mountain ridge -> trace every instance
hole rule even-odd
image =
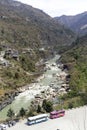
[[[77,33],[77,35],[85,35],[87,32],[87,28],[85,28],[87,24],[87,11],[83,12],[83,13],[71,16],[63,15],[59,17],[55,17],[54,19],[63,25],[69,28],[73,31]]]
[[[18,20],[19,18],[20,24],[22,20],[23,23],[22,24],[24,24],[29,27],[30,26],[32,26],[32,29],[36,30],[35,29],[35,28],[39,31],[37,35],[39,35],[41,39],[39,39],[39,43],[42,38],[43,42],[46,42],[46,39],[48,43],[52,43],[52,41],[58,43],[58,39],[59,40],[59,44],[62,43],[60,44],[64,43],[62,39],[67,40],[67,44],[68,42],[69,44],[70,40],[68,37],[67,31],[58,23],[48,15],[41,10],[34,8],[31,6],[24,4],[21,3],[16,1],[8,0],[5,2],[5,0],[2,2],[1,0],[1,3],[3,3],[1,8],[0,10],[0,14],[2,13],[3,16],[6,15],[8,16],[6,17],[10,17],[8,18],[16,21],[17,18]],[[17,5],[17,2],[19,6],[18,6],[13,6],[15,2],[16,4]],[[71,35],[73,34],[71,31]],[[55,41],[52,40],[55,39]],[[5,3],[5,5],[3,4]],[[3,10],[2,8],[3,6]],[[49,40],[50,38],[50,42]],[[27,24],[29,25],[26,25]],[[40,35],[41,34],[43,35]],[[32,38],[32,35],[31,36]],[[53,35],[55,36],[52,36]]]

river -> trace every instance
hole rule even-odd
[[[57,80],[56,76],[52,76],[54,75],[64,73],[58,66],[56,63],[56,62],[60,57],[61,56],[57,55],[55,57],[50,60],[49,59],[46,63],[46,67],[47,69],[44,73],[40,78],[38,78],[36,83],[33,83],[29,85],[29,90],[26,90],[18,95],[12,103],[4,108],[4,109],[0,111],[0,120],[3,120],[7,118],[7,112],[9,108],[13,109],[15,113],[18,113],[21,108],[24,107],[26,110],[29,106],[31,101],[34,99],[35,95],[42,93],[40,92],[46,90],[49,88],[50,88],[50,84],[55,84],[55,87],[56,85],[59,89],[60,88],[62,83],[63,83],[63,80]]]

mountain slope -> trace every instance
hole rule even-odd
[[[68,27],[74,31],[79,35],[82,35],[87,34],[87,12],[86,12],[73,16],[68,16],[64,15],[60,17],[55,17],[56,20],[60,23],[66,26],[67,27]]]
[[[70,49],[65,52],[62,56],[61,60],[63,63],[64,64],[68,66],[68,70],[70,75],[69,83],[70,89],[72,91],[69,91],[67,97],[66,94],[64,99],[66,100],[70,100],[68,101],[73,105],[71,106],[77,107],[82,105],[86,105],[87,103],[87,35],[84,36],[79,38],[78,38],[74,44],[72,45]]]
[[[32,47],[32,42],[35,46],[38,42],[39,46],[41,44],[51,44],[49,45],[56,44],[66,44],[70,43],[71,39],[71,38],[73,35],[73,33],[69,31],[70,34],[67,33],[66,29],[64,29],[61,25],[57,23],[49,16],[42,11],[38,9],[36,9],[30,6],[22,4],[22,3],[10,0],[1,0],[0,3],[0,16],[6,18],[1,21],[0,21],[2,25],[1,24],[1,28],[5,29],[7,27],[8,35],[10,35],[11,39],[13,38],[12,34],[13,32],[15,36],[16,34],[17,40],[15,41],[20,42],[21,42],[18,37],[23,38],[25,43],[28,42]],[[36,44],[33,43],[35,42]],[[12,43],[12,40],[11,41]]]
[[[23,4],[19,2],[11,0],[0,0],[0,103],[5,101],[3,100],[8,100],[10,94],[12,95],[16,90],[17,92],[18,88],[30,83],[34,81],[35,78],[43,72],[43,69],[44,65],[38,67],[36,64],[37,62],[41,61],[42,58],[47,58],[52,54],[54,53],[53,48],[56,46],[60,46],[69,45],[71,44],[73,39],[74,39],[74,34],[69,30],[65,28],[61,25],[58,23],[52,18],[42,11],[38,9],[36,9],[28,5]]]

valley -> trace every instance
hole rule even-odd
[[[4,123],[4,122],[9,124],[9,121],[15,120],[19,121],[18,124],[8,129],[14,130],[20,128],[20,130],[25,129],[38,130],[36,129],[52,130],[50,129],[69,130],[86,130],[87,128],[86,122],[87,112],[87,51],[87,11],[83,12],[83,13],[72,16],[68,16],[64,15],[59,17],[52,17],[47,14],[43,11],[26,4],[13,0],[0,0],[0,123]],[[49,119],[48,122],[43,122],[42,124],[38,124],[34,126],[27,126],[26,121],[28,117],[37,115],[45,113],[49,115],[49,113],[55,110],[62,110],[62,108],[65,112],[65,116],[54,120]],[[43,128],[41,127],[44,123]]]
[[[0,120],[6,119],[7,117],[7,113],[10,107],[11,108],[14,110],[14,111],[16,115],[17,115],[19,111],[22,107],[26,109],[29,108],[30,105],[33,100],[36,102],[41,104],[43,100],[44,99],[48,99],[46,100],[50,99],[55,105],[55,101],[57,101],[58,95],[62,95],[63,93],[67,93],[66,89],[65,89],[61,87],[66,81],[66,76],[67,74],[61,70],[58,66],[60,65],[55,63],[60,57],[61,56],[57,55],[55,57],[50,60],[46,61],[46,69],[45,67],[46,71],[42,74],[44,75],[42,75],[36,79],[36,82],[23,87],[22,86],[22,91],[23,91],[25,91],[21,93],[16,97],[15,97],[14,101],[9,105],[7,105],[4,109],[0,111]],[[21,103],[22,101],[22,105]],[[24,87],[24,90],[23,89]]]

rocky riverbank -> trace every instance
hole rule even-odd
[[[9,93],[5,93],[5,99],[4,100],[0,102],[0,111],[6,107],[8,105],[12,103],[15,99],[15,97],[19,95],[19,92],[17,91]]]
[[[56,103],[54,102],[59,100],[57,99],[58,97],[59,96],[64,94],[67,93],[68,89],[69,91],[69,86],[66,82],[66,78],[68,74],[60,69],[61,67],[60,65],[56,63],[51,63],[50,65],[47,61],[46,63],[46,67],[45,68],[46,72],[51,71],[53,71],[53,73],[51,73],[51,76],[49,73],[45,75],[44,73],[38,80],[37,78],[37,82],[39,82],[44,81],[42,80],[49,78],[47,79],[52,79],[51,82],[48,83],[48,86],[44,86],[44,89],[42,90],[41,91],[40,93],[35,95],[34,103],[35,102],[37,104],[41,103],[44,99],[50,100],[54,103]],[[39,89],[42,89],[42,87],[44,85],[41,84]]]
[[[44,73],[38,78],[37,79],[34,83],[28,85],[21,88],[20,89],[21,93],[17,96],[16,95],[15,100],[13,99],[14,100],[11,104],[7,106],[0,112],[0,116],[3,116],[1,117],[6,118],[6,114],[9,108],[11,108],[16,112],[14,113],[18,113],[18,112],[21,108],[22,107],[27,108],[25,109],[29,108],[29,106],[32,100],[34,100],[37,104],[42,102],[44,98],[45,99],[50,99],[54,102],[55,102],[59,99],[57,99],[58,95],[59,95],[63,94],[67,92],[66,89],[67,88],[66,79],[67,73],[63,71],[62,70],[59,65],[59,64],[56,63],[56,62],[59,58],[61,56],[57,55],[53,58],[54,59],[49,60],[46,62],[44,63],[46,64]]]

